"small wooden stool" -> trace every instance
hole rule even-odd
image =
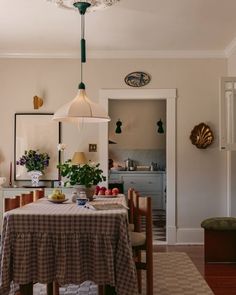
[[[203,221],[200,226],[204,228],[204,242],[205,262],[226,263],[236,263],[236,218],[232,217],[213,217],[215,218],[210,218]]]

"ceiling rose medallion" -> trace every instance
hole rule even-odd
[[[80,1],[70,0],[48,0],[46,1],[52,2],[56,4],[60,7],[70,9],[76,10],[74,3],[79,2],[85,2],[90,4],[91,5],[88,9],[88,11],[93,11],[107,8],[120,1],[121,0],[84,0]]]

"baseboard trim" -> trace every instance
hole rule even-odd
[[[204,244],[204,230],[201,228],[178,228],[177,231],[177,235],[176,244],[197,244],[201,245]]]
[[[176,226],[167,226],[166,230],[166,234],[167,235],[166,237],[168,246],[169,245],[175,245],[176,243]]]

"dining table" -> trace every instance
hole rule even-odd
[[[11,282],[24,286],[37,282],[45,284],[56,282],[61,286],[68,284],[79,284],[88,280],[98,285],[106,285],[113,286],[117,295],[138,295],[137,278],[135,264],[133,258],[128,228],[128,209],[126,205],[126,199],[124,195],[119,195],[114,198],[108,198],[99,197],[81,207],[69,199],[61,203],[54,203],[46,197],[24,206],[4,213],[1,241],[0,266],[0,294],[9,294]]]

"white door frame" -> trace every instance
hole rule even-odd
[[[99,93],[100,103],[108,113],[108,103],[109,99],[116,100],[135,99],[162,100],[166,100],[166,187],[167,205],[166,203],[167,217],[166,227],[167,233],[167,244],[176,244],[176,97],[177,89],[101,89]],[[98,139],[99,147],[99,157],[100,163],[105,175],[108,176],[108,123],[104,123],[99,125],[99,141]]]

